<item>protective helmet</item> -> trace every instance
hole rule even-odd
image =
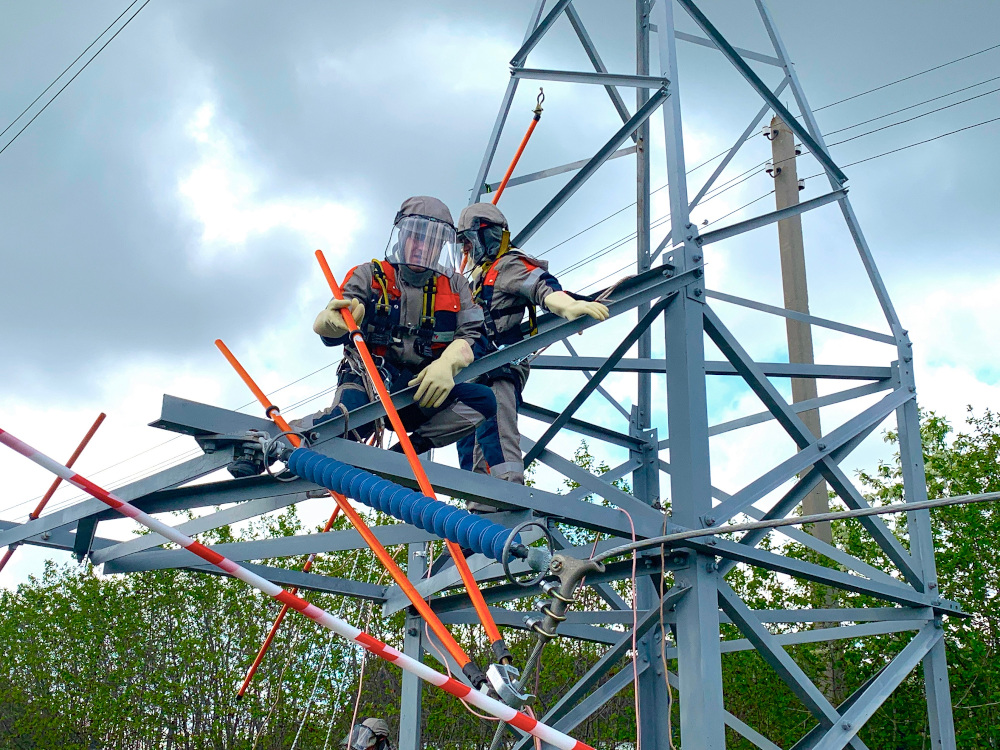
[[[457,227],[459,240],[464,252],[468,254],[475,266],[487,261],[495,260],[509,241],[508,223],[501,211],[491,203],[477,203],[466,207],[461,213]]]
[[[341,744],[349,750],[393,750],[393,746],[389,740],[389,726],[383,719],[372,717],[355,726],[349,738],[345,737]]]
[[[450,277],[458,269],[460,261],[460,251],[451,214],[446,205],[438,199],[427,196],[415,196],[405,200],[396,215],[393,231],[386,251],[386,260],[395,265],[405,265],[417,270],[430,270]]]

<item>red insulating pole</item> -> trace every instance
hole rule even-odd
[[[122,514],[213,565],[229,575],[241,580],[339,635],[360,645],[368,651],[503,721],[562,750],[595,750],[589,746],[522,713],[489,696],[437,671],[324,610],[285,590],[145,512],[139,509],[43,454],[0,428],[0,442],[86,492]]]
[[[341,311],[353,341],[364,363],[370,378],[392,424],[422,493],[429,498],[437,499],[436,493],[425,472],[367,346],[362,334],[347,306]],[[447,540],[447,547],[460,574],[478,617],[492,643],[502,641],[502,637],[491,615],[476,581],[458,544]],[[316,250],[316,256],[335,298],[343,301],[343,295],[321,250]]]
[[[542,112],[542,104],[545,98],[542,89],[540,88],[536,107],[533,111],[533,118],[511,162],[492,199],[493,205],[497,204],[525,148],[532,134],[540,119]]]
[[[107,414],[101,412],[66,463],[66,467],[72,467],[105,419]],[[34,509],[29,515],[29,520],[34,520],[38,518],[60,484],[62,479],[57,476]],[[11,546],[4,554],[0,561],[0,571],[2,571],[13,554],[16,547]]]

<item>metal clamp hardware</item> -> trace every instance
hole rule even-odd
[[[487,670],[487,677],[494,690],[503,702],[509,706],[516,708],[533,703],[536,698],[533,694],[519,691],[517,685],[520,675],[519,670],[512,665],[498,664],[491,664]]]

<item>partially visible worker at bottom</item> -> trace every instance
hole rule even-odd
[[[350,737],[345,737],[340,744],[349,750],[395,750],[395,747],[389,739],[389,726],[385,720],[372,717],[365,720],[353,728]]]
[[[473,361],[473,347],[479,339],[484,314],[472,299],[466,280],[457,272],[460,255],[451,214],[443,202],[433,197],[419,196],[406,199],[397,213],[385,258],[352,268],[341,283],[344,300],[333,300],[318,315],[312,327],[327,346],[344,345],[344,358],[338,370],[338,387],[332,407],[292,423],[293,429],[307,432],[311,427],[360,407],[376,398],[368,389],[363,361],[349,338],[341,310],[348,306],[363,335],[390,393],[418,385],[413,404],[400,410],[400,416],[417,453],[450,444],[473,431],[478,424],[495,415],[496,400],[488,387],[470,383],[455,384],[454,376]],[[375,429],[372,424],[347,429],[360,440],[367,439]]]
[[[471,278],[473,298],[483,309],[486,340],[478,342],[475,353],[480,356],[523,339],[522,320],[527,310],[531,328],[535,329],[535,306],[541,306],[567,320],[573,320],[585,314],[601,322],[609,317],[609,309],[601,303],[577,299],[564,291],[555,276],[548,272],[548,262],[533,258],[511,244],[508,223],[501,211],[491,203],[476,203],[465,208],[459,217],[458,235],[468,259],[473,264]],[[519,484],[524,484],[524,469],[518,425],[518,410],[529,371],[528,363],[506,364],[484,375],[479,381],[490,385],[497,402],[497,416],[481,424],[473,435],[464,438],[457,444],[461,468],[491,475]],[[488,512],[495,508],[470,501],[469,510]],[[495,455],[499,446],[504,462],[497,464],[489,460],[489,455]]]

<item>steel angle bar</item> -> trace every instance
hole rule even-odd
[[[511,66],[517,67],[522,65],[529,54],[548,31],[569,4],[571,0],[558,0],[545,17],[537,24],[510,61]]]
[[[847,194],[847,188],[841,188],[820,196],[740,222],[715,230],[700,235],[697,241],[702,245],[707,245],[739,235],[806,212],[845,198]]]
[[[66,551],[73,551],[76,534],[67,525],[33,537],[28,537],[17,544],[23,544]],[[95,537],[92,544],[93,549],[102,549],[113,546],[119,542],[117,540]],[[0,531],[14,529],[24,525],[20,523],[0,520]]]
[[[511,178],[506,184],[507,188],[524,184],[580,169],[588,163],[590,159],[583,159],[559,166],[546,169]],[[616,150],[607,160],[616,159],[636,153],[636,146],[632,146]],[[490,192],[495,191],[500,184],[499,181],[488,185]]]
[[[832,607],[828,608],[754,610],[755,615],[763,623],[819,623],[842,622],[864,623],[869,622],[925,621],[934,618],[934,612],[929,608],[889,607]]]
[[[299,589],[364,599],[379,603],[385,600],[386,587],[351,579],[347,579],[296,570],[256,564],[242,563],[241,567],[276,585],[292,587]],[[234,577],[210,565],[199,565],[195,566],[184,566],[179,569],[225,577]]]
[[[559,720],[568,714],[579,701],[624,657],[631,648],[633,635],[631,629],[619,637],[618,641],[600,657],[596,663],[547,711],[542,720],[548,723]],[[665,593],[659,607],[649,610],[638,619],[634,632],[636,641],[658,624],[660,610],[670,608],[689,591],[684,587],[674,587]],[[514,750],[519,750],[523,745],[517,745]]]
[[[589,84],[593,84],[605,86],[625,86],[639,88],[656,89],[667,86],[669,82],[665,78],[627,74],[616,74],[597,72],[563,71],[544,69],[514,68],[510,74],[516,78]]]
[[[840,750],[845,747],[888,697],[926,655],[943,637],[943,630],[936,629],[936,623],[927,623],[910,642],[885,668],[859,698],[842,716],[842,720],[829,729],[815,745],[815,750]]]
[[[853,366],[821,364],[770,362],[756,364],[765,376],[771,377],[874,380],[887,381],[893,376],[891,367],[871,366]],[[606,360],[600,357],[569,357],[554,355],[541,355],[532,360],[532,368],[539,370],[597,370]],[[663,374],[666,360],[652,358],[624,357],[612,366],[613,371]],[[728,361],[705,361],[705,375],[729,376],[741,374],[738,368]]]
[[[594,691],[556,723],[554,728],[558,727],[560,731],[572,731],[572,729],[562,729],[568,727],[575,728],[597,711],[613,698],[622,690],[632,685],[636,675],[642,676],[650,666],[649,662],[643,661],[637,661],[634,669],[630,666],[624,667]]]
[[[729,727],[759,748],[763,750],[781,750],[781,748],[769,740],[730,712],[725,711],[725,723]]]
[[[677,0],[680,6],[686,11],[702,30],[757,92],[770,106],[821,164],[827,172],[841,184],[847,181],[847,177],[833,161],[824,147],[819,144],[806,129],[802,127],[794,117],[738,53],[718,31],[692,0]]]
[[[597,72],[608,73],[607,69],[600,57],[595,46],[574,6],[570,3],[566,8],[567,17]],[[621,96],[615,87],[610,85],[605,87],[614,107],[619,114],[623,122],[627,122],[631,115]],[[637,138],[634,133],[632,138],[634,142]]]
[[[753,60],[775,66],[782,67],[782,61],[776,57],[737,47],[732,48],[744,58]],[[676,39],[687,42],[714,49],[718,49],[717,45],[709,39],[675,30],[674,35]]]
[[[646,313],[609,356],[588,382],[568,404],[557,419],[548,427],[524,458],[524,463],[527,467],[541,452],[575,412],[594,391],[616,364],[638,340],[641,335],[666,308],[672,300],[673,296],[663,298],[651,307],[650,311]]]
[[[616,643],[621,638],[621,631],[600,627],[590,623],[581,622],[578,618],[568,617],[567,621],[559,625],[559,636],[607,645]],[[530,628],[524,622],[525,616],[536,613],[530,612],[518,612],[491,606],[490,611],[497,625],[530,632]],[[452,611],[441,615],[441,621],[446,624],[469,625],[477,625],[479,621],[474,610],[470,607],[469,609]]]
[[[922,619],[900,620],[889,622],[873,622],[857,625],[814,628],[784,633],[774,636],[776,643],[783,647],[811,643],[833,642],[839,640],[857,640],[869,637],[920,630],[927,622],[927,618]],[[735,653],[756,649],[750,640],[745,638],[723,641],[720,647],[723,653]]]
[[[611,444],[628,448],[643,444],[639,438],[598,425],[575,418],[566,423],[565,428],[583,435]],[[519,417],[526,417],[550,424],[558,417],[559,413],[525,401],[518,410]]]
[[[888,380],[883,380],[848,389],[817,398],[791,404],[791,408],[797,413],[847,401],[881,392],[893,388],[893,384]],[[764,411],[714,425],[709,428],[710,437],[722,434],[773,420],[774,416],[770,411]],[[663,450],[669,447],[669,437],[658,442],[658,449]]]
[[[217,544],[212,546],[232,560],[237,561],[292,557],[297,557],[310,554],[369,549],[356,530],[336,531]],[[136,552],[124,557],[110,558],[105,564],[105,572],[114,573],[164,569],[191,565],[194,559],[193,554],[184,550],[171,549]],[[408,524],[398,523],[372,527],[373,534],[385,546],[433,540],[438,539],[434,535]],[[177,527],[177,531],[185,531],[182,525]]]
[[[562,457],[545,447],[535,458],[551,468],[564,477],[579,484],[590,492],[629,512],[638,528],[644,524],[651,524],[654,528],[663,523],[663,514],[643,502],[569,460]],[[521,441],[522,449],[527,446],[531,452],[536,444],[522,435]]]
[[[492,163],[518,84],[517,79],[511,78],[508,82],[495,122],[487,143],[483,158],[470,193],[470,204],[478,202],[483,192],[488,173]],[[526,44],[539,23],[544,6],[546,0],[537,0],[527,29],[522,44]]]
[[[192,535],[251,518],[280,509],[307,499],[306,494],[302,492],[255,499],[214,513],[189,520],[174,528],[188,535]],[[143,551],[167,542],[166,538],[152,532],[116,545],[112,548],[93,552],[90,557],[92,563],[96,565],[131,554]]]
[[[705,296],[732,304],[804,322],[814,326],[826,328],[892,345],[897,343],[895,338],[890,335],[846,324],[775,306],[713,290],[706,289]]]
[[[838,712],[800,667],[776,640],[757,618],[755,613],[746,605],[725,581],[719,583],[719,602],[722,609],[746,636],[761,656],[814,716],[826,726],[832,726],[840,717]],[[860,749],[863,745],[855,744]]]
[[[765,104],[760,110],[740,136],[723,159],[703,185],[689,205],[689,210],[693,210],[701,201],[750,136],[756,131],[761,121],[770,110],[769,105]],[[792,79],[786,76],[774,91],[774,96],[779,96]],[[658,251],[664,247],[669,238],[665,238],[658,247]]]
[[[862,696],[864,692],[872,683],[884,669],[884,667],[874,674],[860,686],[842,703],[837,708],[838,712],[842,714],[846,712]],[[816,725],[813,729],[801,738],[790,750],[811,750],[819,739],[823,731],[822,725]]]
[[[629,412],[606,390],[602,384],[597,387],[597,392],[604,397],[607,402],[611,405],[628,420],[632,417]],[[568,339],[564,339],[562,343],[571,356],[575,357],[579,356],[577,352]],[[593,371],[584,370],[583,373],[586,380],[590,381],[593,377]],[[640,314],[645,314],[648,308],[645,304],[639,308]]]
[[[202,477],[227,465],[233,459],[221,454],[200,456],[137,481],[116,490],[116,495],[127,501],[154,491],[174,486]],[[99,500],[89,499],[72,506],[55,511],[19,526],[0,533],[0,547],[16,543],[30,537],[51,531],[60,527],[103,512],[108,507]]]
[[[873,405],[823,437],[821,450],[818,443],[804,448],[748,484],[726,501],[712,508],[710,515],[719,522],[729,519],[797,475],[807,470],[819,460],[824,453],[835,451],[872,425],[877,426],[903,402],[913,395],[896,389]]]
[[[656,110],[668,96],[668,90],[664,87],[653,92],[648,100],[617,132],[565,186],[527,223],[512,241],[515,246],[522,247],[549,219],[597,170]]]
[[[692,547],[703,553],[787,574],[793,577],[816,582],[836,588],[868,595],[879,599],[913,607],[929,607],[936,598],[919,592],[903,584],[891,585],[853,575],[834,569],[758,549],[713,536],[708,542],[698,539],[686,540],[683,545]],[[935,605],[939,608],[948,608],[947,604]]]

